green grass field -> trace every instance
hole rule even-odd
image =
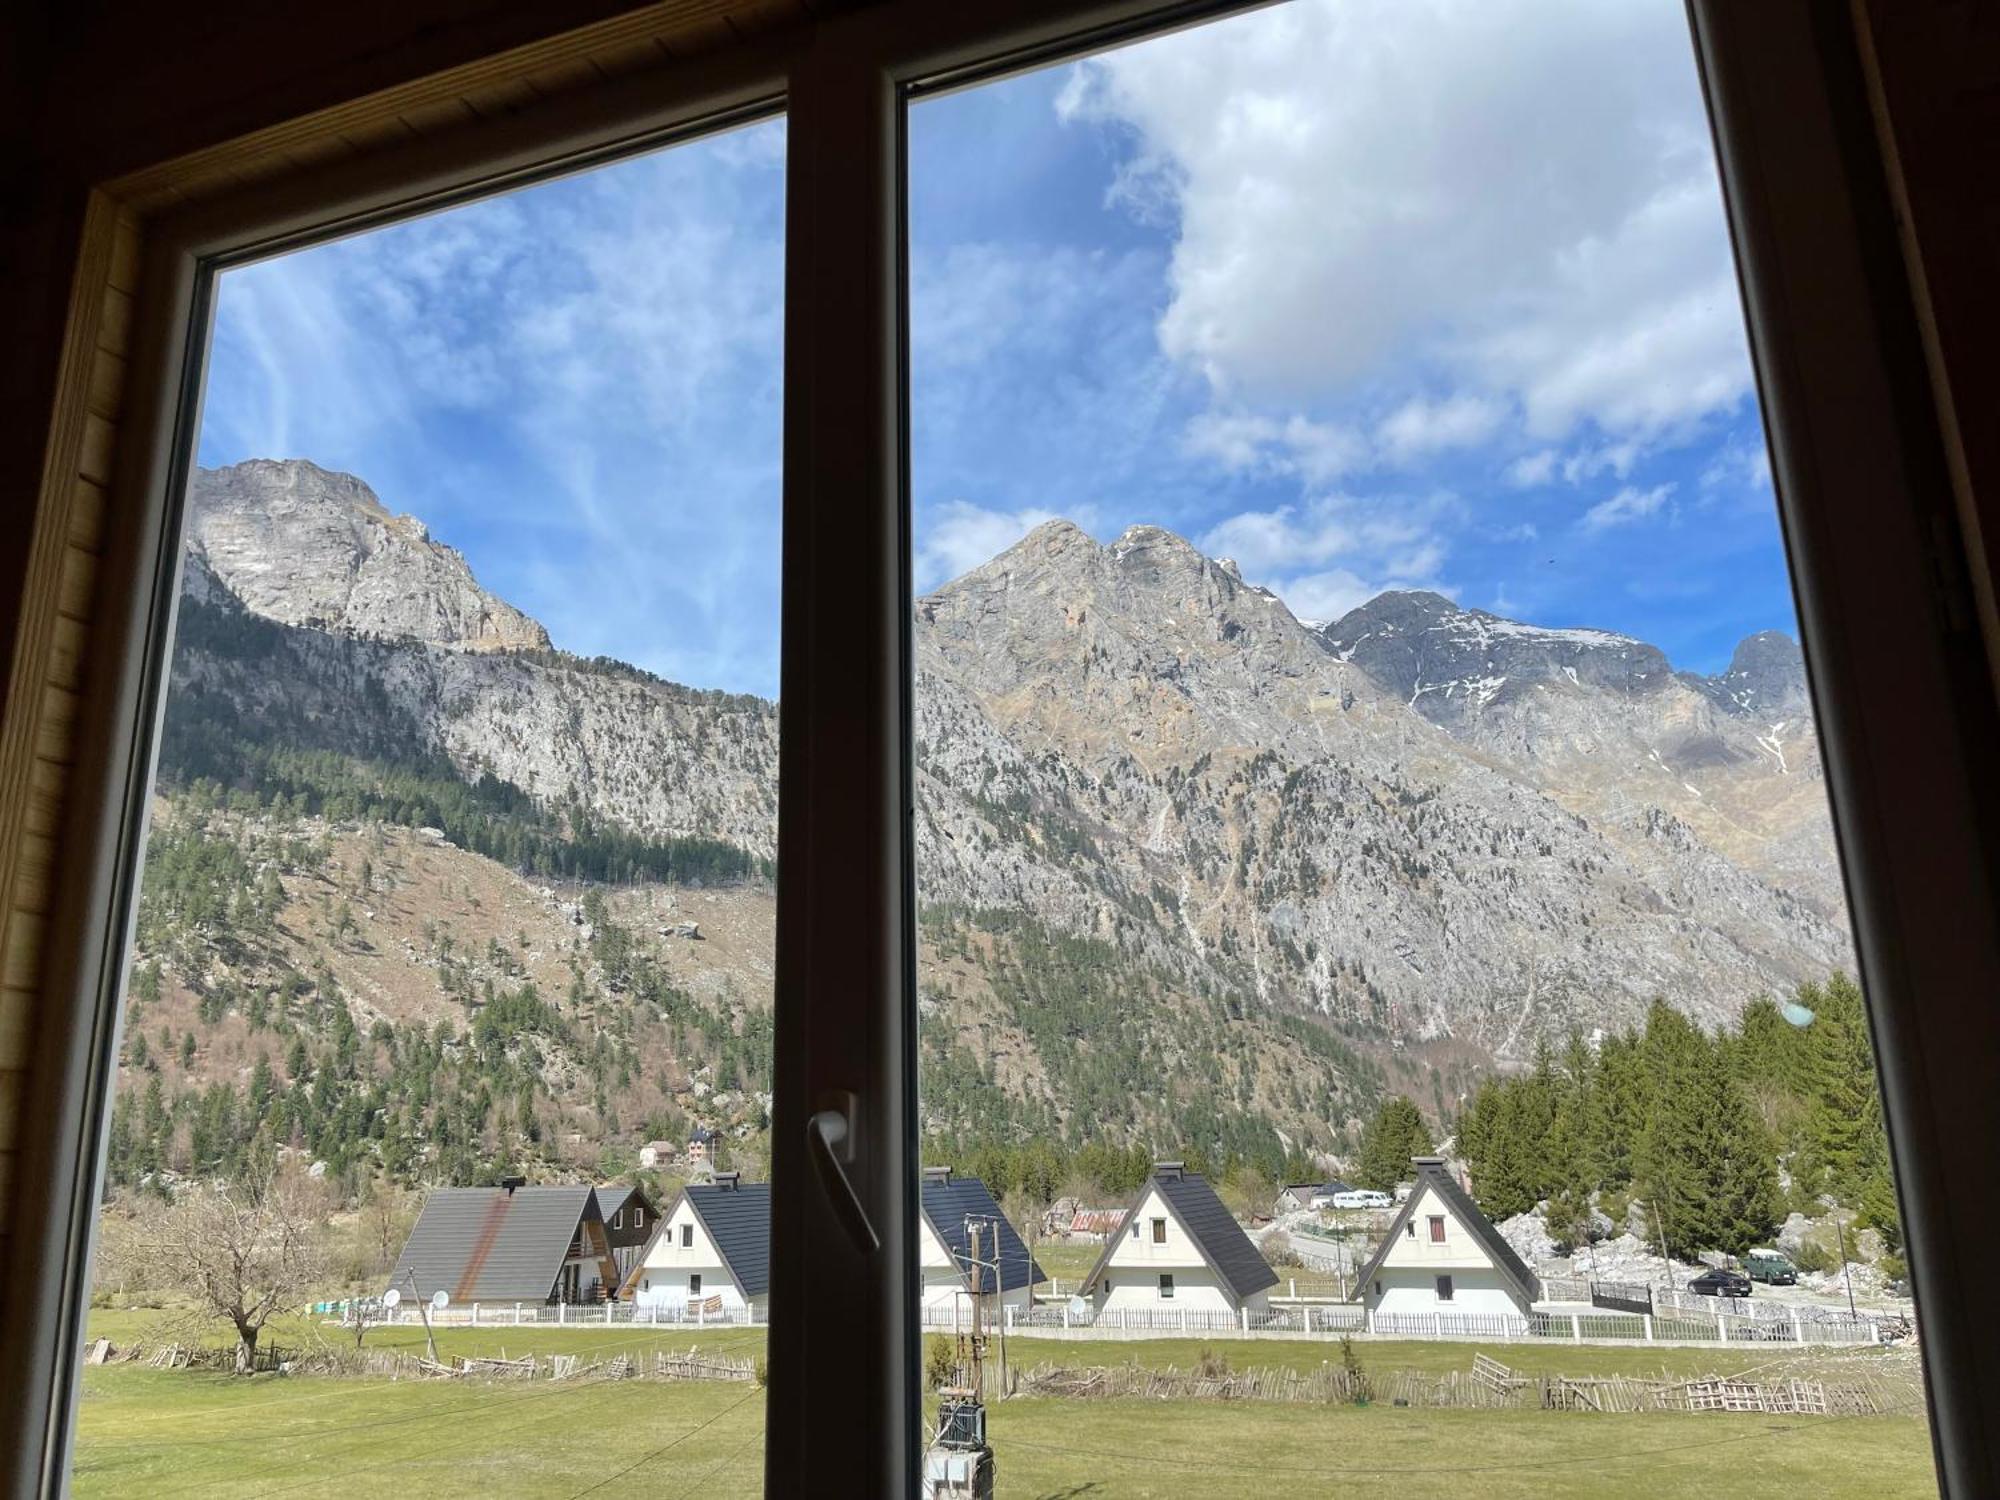
[[[1204,1500],[1267,1499],[1274,1484],[1305,1497],[1393,1483],[1398,1497],[1635,1496],[1716,1500],[1811,1493],[1815,1500],[1890,1500],[1935,1494],[1926,1428],[1919,1417],[1840,1419],[1332,1408],[1300,1403],[1019,1400],[995,1405],[990,1420],[1005,1497],[1176,1496],[1198,1486]],[[346,1500],[417,1494],[576,1497],[589,1492],[734,1498],[761,1495],[763,1392],[753,1385],[643,1381],[479,1383],[227,1376],[114,1365],[86,1370],[75,1467],[77,1495],[337,1495]],[[762,1331],[728,1330],[706,1334],[504,1328],[441,1330],[445,1355],[566,1352],[596,1355],[700,1347],[737,1356],[762,1352]],[[1711,1351],[1505,1347],[1489,1351],[1523,1371],[1696,1373],[1715,1367]],[[1015,1339],[1017,1362],[1190,1364],[1200,1341],[1066,1342]],[[1383,1343],[1363,1346],[1365,1363],[1381,1370],[1466,1368],[1473,1345]],[[1325,1345],[1218,1341],[1233,1364],[1318,1364]],[[158,1314],[110,1311],[93,1317],[92,1331],[115,1340],[145,1339]],[[420,1327],[375,1330],[370,1346],[422,1348]],[[272,1332],[286,1348],[305,1345],[312,1329],[299,1323]]]

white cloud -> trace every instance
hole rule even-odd
[[[1238,513],[1208,530],[1197,543],[1208,555],[1232,557],[1251,576],[1323,563],[1357,546],[1356,534],[1343,521],[1330,515],[1302,516],[1296,507],[1287,506],[1271,511]]]
[[[1509,484],[1516,488],[1534,488],[1547,484],[1553,476],[1558,456],[1555,450],[1545,449],[1514,460],[1507,468],[1505,476]]]
[[[1703,471],[1700,481],[1703,491],[1747,490],[1760,497],[1769,496],[1773,483],[1768,449],[1761,443],[1744,442],[1728,445],[1717,452]]]
[[[1373,458],[1367,439],[1348,429],[1296,415],[1281,420],[1257,413],[1209,411],[1197,414],[1188,425],[1184,445],[1190,454],[1215,460],[1232,472],[1291,474],[1315,486],[1369,465]]]
[[[1571,453],[1562,460],[1561,470],[1564,480],[1572,486],[1608,472],[1621,479],[1628,476],[1641,455],[1639,443],[1631,441],[1586,446]]]
[[[1318,623],[1335,621],[1381,592],[1382,587],[1367,582],[1349,570],[1334,569],[1293,578],[1274,589],[1299,620]]]
[[[1457,515],[1457,503],[1450,495],[1370,497],[1334,495],[1265,511],[1244,511],[1223,519],[1196,539],[1208,555],[1233,557],[1248,580],[1273,589],[1301,620],[1331,620],[1390,586],[1443,588],[1437,578],[1449,551],[1441,523]]]
[[[1633,523],[1656,514],[1662,509],[1674,489],[1673,484],[1664,484],[1641,490],[1627,485],[1610,498],[1590,507],[1578,524],[1586,531],[1597,532]]]
[[[1449,449],[1477,446],[1487,441],[1498,429],[1506,413],[1499,402],[1461,393],[1436,402],[1414,396],[1381,421],[1376,433],[1379,450],[1388,463],[1406,464]]]
[[[1032,508],[1010,511],[988,509],[960,500],[943,503],[932,510],[915,530],[913,569],[917,592],[928,592],[982,565],[1014,545],[1038,525],[1061,518],[1053,511]],[[1095,515],[1087,506],[1068,517],[1087,529]]]
[[[1290,4],[1121,50],[1078,66],[1057,105],[1066,120],[1111,122],[1132,132],[1114,199],[1177,228],[1168,302],[1157,323],[1162,349],[1203,373],[1223,410],[1326,413],[1331,398],[1423,386],[1458,393],[1444,403],[1461,427],[1409,406],[1382,424],[1378,457],[1417,456],[1512,409],[1546,444],[1589,424],[1615,437],[1651,441],[1740,401],[1751,383],[1709,138],[1683,16],[1676,5],[1615,0],[1295,0]]]

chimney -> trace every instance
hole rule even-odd
[[[713,1179],[714,1185],[721,1190],[732,1191],[737,1188],[741,1173],[737,1171],[715,1172]]]
[[[522,1176],[509,1176],[501,1179],[499,1184],[511,1198],[516,1189],[525,1186],[527,1180]]]
[[[1445,1164],[1445,1160],[1442,1156],[1428,1155],[1412,1156],[1412,1163],[1420,1172],[1428,1170],[1441,1170]]]
[[[1185,1174],[1185,1163],[1179,1159],[1169,1161],[1156,1161],[1153,1165],[1153,1175],[1163,1180],[1176,1181],[1181,1180]]]
[[[922,1169],[922,1177],[925,1182],[945,1183],[951,1181],[952,1169],[948,1164],[939,1166],[927,1166]]]

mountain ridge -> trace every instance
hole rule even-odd
[[[1324,1019],[1352,1038],[1516,1056],[1570,1024],[1619,1024],[1661,992],[1715,1022],[1756,994],[1822,975],[1850,960],[1810,718],[1786,730],[1751,716],[1790,694],[1782,650],[1745,644],[1735,680],[1704,688],[1646,644],[1607,632],[1547,631],[1418,595],[1382,596],[1327,627],[1308,628],[1274,595],[1163,527],[1137,526],[1102,544],[1071,522],[1049,521],[985,564],[916,600],[919,901],[955,942],[988,943],[1013,919],[1103,944],[1190,997]],[[702,693],[554,652],[538,625],[508,623],[459,557],[413,529],[383,537],[385,510],[361,481],[279,483],[259,475],[288,524],[258,527],[255,497],[192,510],[235,518],[223,532],[190,530],[189,598],[222,611],[232,602],[280,627],[285,671],[223,642],[176,655],[176,677],[273,724],[352,723],[415,736],[469,779],[491,775],[547,807],[657,837],[714,837],[767,856],[775,849],[776,708],[763,699]],[[973,974],[956,988],[926,979],[928,1015],[977,1035],[999,992]],[[443,599],[386,598],[349,582],[374,567],[414,585],[433,578]],[[354,512],[346,533],[296,513],[312,503]],[[1033,1088],[1036,1042],[1021,1032],[1010,1063]],[[312,546],[286,556],[282,540],[297,533]]]

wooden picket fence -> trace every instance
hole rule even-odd
[[[1354,1372],[1330,1362],[1309,1370],[1263,1367],[1237,1371],[1127,1365],[1078,1367],[1042,1363],[1016,1374],[1013,1395],[1082,1399],[1253,1400],[1347,1404],[1362,1402],[1434,1408],[1529,1408],[1606,1413],[1723,1411],[1821,1415],[1872,1415],[1922,1410],[1922,1394],[1908,1377],[1852,1369],[1837,1380],[1786,1375],[1756,1380],[1754,1371],[1689,1379],[1520,1374],[1481,1354],[1470,1370],[1437,1373],[1404,1369]]]

